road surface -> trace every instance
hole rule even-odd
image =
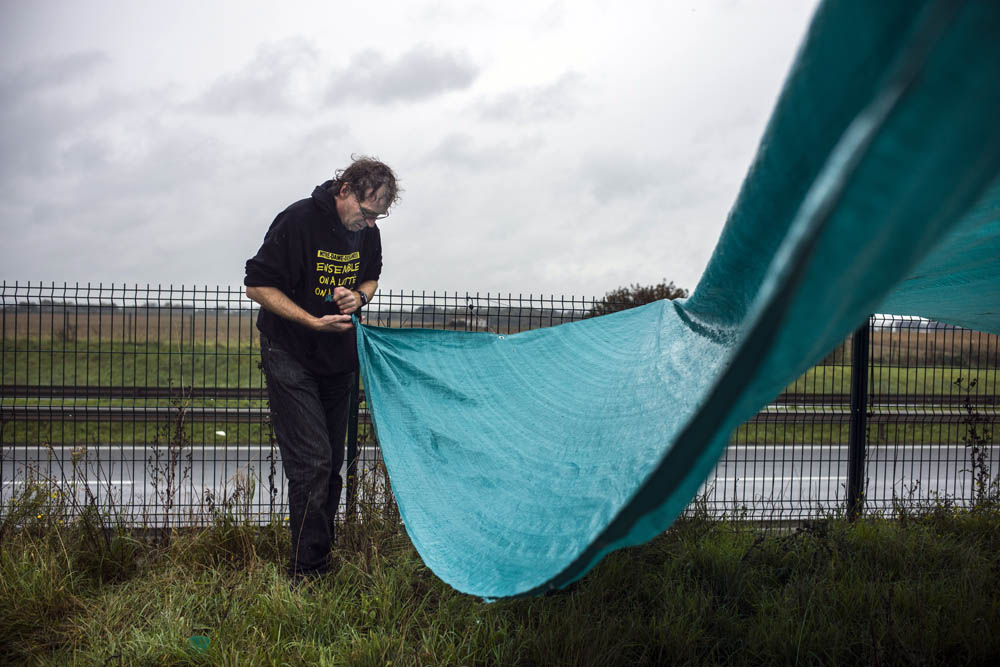
[[[189,446],[173,457],[165,447],[90,445],[86,450],[63,447],[8,446],[0,450],[0,498],[5,503],[32,481],[46,481],[51,492],[63,493],[80,505],[93,501],[106,510],[113,510],[135,522],[160,524],[168,513],[175,524],[202,523],[213,508],[231,507],[239,517],[259,522],[287,516],[284,476],[279,455],[265,446]],[[848,452],[845,445],[730,445],[700,490],[704,509],[714,514],[740,514],[753,518],[801,518],[843,508],[846,496]],[[894,497],[909,502],[951,497],[965,503],[973,492],[968,451],[962,445],[869,446],[864,485],[869,508],[890,508]],[[360,448],[358,472],[362,502],[384,503],[385,487],[376,447]],[[986,460],[992,472],[1000,473],[1000,446],[987,449]]]

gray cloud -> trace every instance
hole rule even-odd
[[[427,99],[436,95],[466,88],[475,80],[479,70],[464,54],[439,51],[427,45],[418,45],[391,62],[377,51],[365,51],[353,56],[344,70],[333,75],[327,88],[326,101],[334,105],[363,101],[380,104]]]
[[[114,117],[132,103],[128,97],[93,86],[92,76],[110,59],[99,51],[73,54],[55,59],[29,63],[19,69],[0,72],[0,192],[6,197],[17,197],[17,183],[33,180],[78,165],[85,155],[94,160],[87,168],[92,168],[103,160],[107,152],[101,141],[85,136],[89,129]]]
[[[543,120],[573,115],[580,106],[583,78],[578,72],[567,72],[551,83],[540,86],[528,87],[508,92],[482,100],[477,106],[477,111],[481,118],[491,121],[515,121],[519,122]]]
[[[111,166],[114,140],[126,134],[129,114],[145,112],[139,108],[140,98],[114,92],[102,91],[91,99],[79,101],[68,95],[43,95],[32,103],[14,108],[0,107],[0,196],[10,199],[19,199],[34,191],[34,183],[64,176],[72,172],[94,174],[96,170]]]
[[[543,9],[539,9],[534,29],[542,33],[548,33],[561,27],[565,24],[567,13],[567,8],[562,0],[550,3]]]
[[[0,70],[0,184],[19,175],[36,174],[51,161],[56,142],[72,128],[102,112],[91,103],[74,101],[73,96],[61,88],[71,84],[86,83],[89,76],[109,60],[102,52],[84,52],[42,61],[30,62],[15,70]]]
[[[427,154],[425,161],[429,163],[437,163],[452,167],[472,168],[476,170],[490,170],[515,163],[536,152],[545,143],[541,137],[535,136],[524,137],[515,145],[499,143],[485,145],[476,143],[471,136],[463,133],[452,133],[445,136],[437,146]]]
[[[30,63],[16,70],[0,70],[0,103],[5,107],[10,107],[31,98],[37,93],[47,89],[67,84],[76,83],[85,78],[110,60],[103,52],[95,51],[70,54],[54,59]]]
[[[661,196],[664,190],[671,192],[686,192],[692,185],[693,176],[691,169],[685,169],[682,164],[665,159],[639,155],[631,158],[623,158],[620,154],[604,153],[593,153],[584,158],[579,169],[579,181],[586,185],[592,196],[599,202],[603,204],[620,198],[641,197],[654,193]]]
[[[58,152],[57,157],[58,168],[63,171],[71,171],[75,170],[86,172],[105,168],[110,161],[111,149],[107,141],[102,138],[93,136],[84,136],[70,141],[63,150]]]
[[[252,60],[238,72],[225,75],[216,80],[192,106],[196,109],[207,113],[224,114],[243,112],[268,115],[290,111],[299,106],[295,96],[295,79],[314,68],[319,54],[310,44],[298,39],[290,39],[279,42],[266,44],[259,47]]]
[[[323,99],[326,104],[334,106],[360,102],[380,104],[427,99],[439,94],[468,87],[478,74],[478,69],[462,54],[439,51],[424,45],[418,45],[391,61],[377,51],[368,50],[355,54],[346,64],[327,77]],[[247,113],[270,115],[316,108],[310,91],[316,89],[314,82],[321,77],[319,54],[313,46],[301,40],[286,40],[262,46],[251,61],[239,71],[220,77],[190,106],[197,111],[215,114]]]
[[[418,4],[407,5],[408,13],[414,20],[432,25],[446,25],[453,26],[457,24],[475,25],[482,22],[488,22],[495,19],[495,15],[491,7],[487,4],[480,4],[465,2],[430,2]]]

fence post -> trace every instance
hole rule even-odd
[[[869,353],[869,336],[871,321],[870,316],[854,333],[852,338],[851,395],[847,492],[847,517],[852,520],[857,518],[862,508],[864,491],[862,487],[865,468],[866,444],[866,430]]]
[[[356,512],[357,494],[358,426],[360,403],[359,399],[360,389],[360,371],[358,371],[352,387],[349,402],[349,417],[347,439],[346,464],[346,496],[345,521],[352,521],[355,517]]]

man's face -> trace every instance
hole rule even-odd
[[[336,198],[338,213],[345,228],[351,231],[360,231],[367,227],[374,227],[377,220],[385,216],[388,208],[384,200],[384,185],[377,190],[369,191],[362,201],[352,192],[349,186],[345,184]]]

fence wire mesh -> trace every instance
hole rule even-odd
[[[255,323],[257,308],[237,287],[5,283],[0,288],[2,347],[0,401],[0,499],[6,507],[26,493],[46,492],[61,498],[67,513],[92,504],[128,523],[151,526],[202,524],[226,513],[254,523],[285,520],[285,479],[270,424]],[[868,375],[862,490],[865,510],[876,511],[941,502],[967,505],[998,491],[992,477],[997,469],[998,337],[916,318],[874,316],[869,323],[869,362],[860,370]],[[850,441],[852,352],[849,338],[731,435],[729,446],[689,510],[756,520],[800,519],[845,509]],[[594,298],[479,293],[383,291],[367,309],[367,322],[374,325],[510,333],[571,322],[617,306]],[[392,501],[362,389],[358,403],[357,456],[342,503],[344,513],[391,510]]]

